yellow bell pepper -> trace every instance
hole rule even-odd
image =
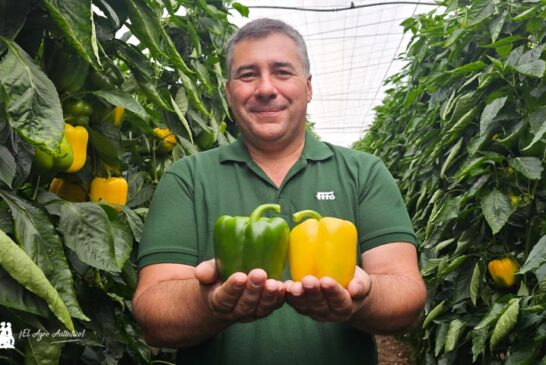
[[[307,275],[312,275],[318,278],[326,276],[333,278],[342,286],[346,287],[354,275],[356,263],[357,233],[356,228],[352,222],[332,217],[323,217],[317,212],[310,210],[305,210],[293,214],[293,221],[300,222],[303,218],[311,217],[293,228],[290,235],[289,254],[290,269],[292,277],[295,281],[300,281]]]
[[[77,126],[75,127],[70,124],[65,123],[65,135],[72,149],[73,154],[74,158],[72,163],[69,168],[63,171],[70,173],[74,173],[80,170],[84,165],[86,161],[87,155],[87,145],[89,136],[87,131],[85,127],[81,126]]]
[[[516,278],[515,273],[520,269],[519,263],[513,259],[509,257],[504,257],[506,258],[491,260],[488,264],[488,271],[491,277],[496,284],[500,287],[505,288],[509,288],[513,286],[516,282]]]
[[[158,148],[160,152],[167,152],[171,151],[174,147],[176,143],[176,138],[175,136],[169,129],[165,128],[166,129],[156,127],[153,131],[156,138],[160,140],[159,148]]]
[[[127,202],[128,186],[126,179],[119,177],[112,177],[106,178],[96,177],[91,181],[90,188],[90,199],[93,201],[102,201],[114,205],[125,206]]]
[[[73,202],[85,202],[87,199],[87,195],[85,191],[81,186],[77,184],[61,178],[54,178],[50,184],[49,191],[54,193],[58,195],[62,199]]]

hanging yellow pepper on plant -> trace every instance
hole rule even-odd
[[[68,201],[73,202],[85,202],[87,199],[87,194],[83,188],[79,185],[65,179],[59,178],[54,178],[50,184],[49,191],[55,193],[61,198]]]
[[[317,212],[310,210],[305,210],[293,214],[293,220],[298,222],[307,217],[311,217],[292,229],[290,236],[289,255],[290,269],[292,277],[295,281],[300,281],[307,275],[312,275],[318,278],[326,276],[333,278],[342,286],[346,287],[354,275],[356,260],[357,230],[352,222],[332,217],[323,217]]]
[[[73,154],[74,158],[72,163],[68,169],[64,170],[69,173],[74,173],[80,170],[84,165],[86,161],[87,155],[87,145],[89,136],[86,128],[82,126],[77,126],[75,127],[65,122],[65,135],[72,149]]]
[[[102,201],[106,203],[121,206],[125,206],[127,202],[128,186],[127,180],[122,177],[110,177],[106,178],[96,177],[91,181],[90,188],[90,199],[93,201]]]
[[[491,260],[488,264],[488,271],[490,275],[493,280],[499,287],[508,288],[512,287],[516,283],[516,278],[515,274],[519,269],[520,267],[518,262],[510,257],[507,257],[499,259]]]
[[[174,147],[176,143],[176,137],[169,129],[156,127],[153,131],[154,132],[154,136],[160,140],[158,151],[162,152],[170,152]]]

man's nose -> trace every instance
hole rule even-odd
[[[275,83],[273,79],[270,75],[263,75],[259,78],[255,94],[256,98],[265,99],[271,99],[276,97],[277,91]]]

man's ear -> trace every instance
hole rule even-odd
[[[310,73],[307,78],[306,84],[307,88],[307,102],[309,103],[312,99],[313,90],[312,89],[312,84],[311,79],[312,81],[312,76]]]
[[[229,105],[231,106],[231,97],[230,84],[229,80],[227,80],[225,85],[226,93],[226,98]]]

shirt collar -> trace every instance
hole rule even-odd
[[[327,159],[334,154],[328,144],[319,140],[310,132],[306,129],[305,134],[305,144],[302,153],[302,158],[309,160],[313,160],[317,161]],[[220,155],[220,162],[232,161],[241,162],[245,162],[247,163],[252,161],[247,149],[242,140],[241,136],[239,136],[236,141],[224,147]]]

